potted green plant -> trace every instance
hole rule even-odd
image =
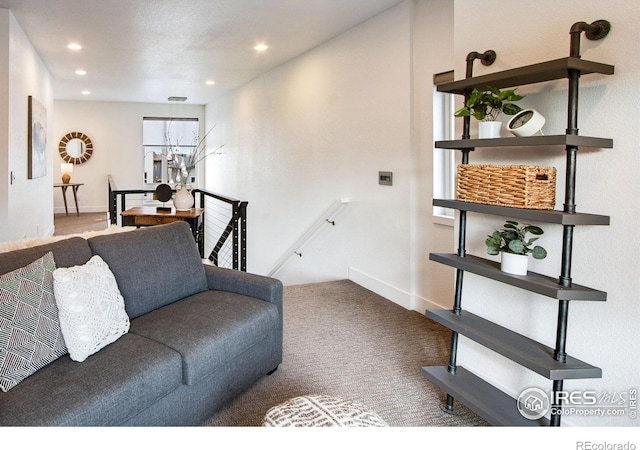
[[[502,230],[496,230],[485,240],[488,255],[497,255],[501,252],[501,270],[508,273],[519,275],[527,275],[528,254],[530,254],[536,259],[544,259],[547,255],[546,249],[538,245],[532,246],[544,232],[539,226],[525,224],[521,225],[517,222],[513,221],[506,221]],[[527,240],[527,234],[531,234],[535,236]]]
[[[464,106],[455,112],[455,117],[465,117],[470,116],[480,121],[479,128],[479,138],[486,138],[499,137],[502,123],[497,120],[500,114],[512,115],[516,114],[523,109],[512,102],[520,100],[526,96],[515,93],[516,89],[502,90],[492,86],[487,86],[485,90],[481,91],[476,88],[474,88]]]

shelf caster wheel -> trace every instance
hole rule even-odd
[[[450,415],[458,415],[458,413],[456,409],[446,404],[441,404],[440,407],[441,410],[446,413]]]

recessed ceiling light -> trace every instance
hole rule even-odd
[[[168,96],[168,101],[179,102],[183,102],[187,100],[187,97],[183,96],[170,96],[169,98]]]
[[[91,93],[90,91],[86,90],[85,90],[81,92],[83,96],[84,95],[90,95]]]
[[[214,85],[215,83],[215,81],[213,80],[207,80],[205,83],[205,84],[210,85]]]
[[[67,45],[67,48],[71,50],[77,50],[75,51],[82,49],[82,47],[80,44],[76,43],[71,43]]]
[[[79,69],[75,71],[75,74],[80,75],[86,75],[87,72],[85,70]]]
[[[257,52],[262,52],[266,51],[269,47],[265,44],[264,43],[260,43],[254,46],[254,50],[259,51]]]

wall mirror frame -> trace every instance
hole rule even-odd
[[[60,140],[59,147],[59,152],[60,156],[65,162],[74,164],[75,165],[85,163],[91,156],[93,152],[93,145],[89,137],[80,132],[72,132],[67,134]]]

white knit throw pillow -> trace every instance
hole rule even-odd
[[[116,341],[119,337],[128,332],[130,325],[129,318],[125,311],[124,300],[119,290],[114,276],[107,264],[96,254],[84,265],[57,269],[53,272],[55,300],[58,308],[61,331],[72,360],[80,362],[109,344]]]

